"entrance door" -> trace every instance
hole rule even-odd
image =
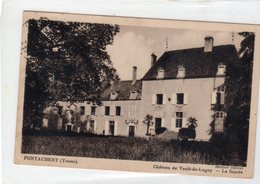
[[[135,135],[135,126],[129,126],[129,137],[134,137]]]
[[[109,121],[109,131],[110,135],[114,136],[115,122],[113,121]]]
[[[161,118],[155,118],[155,128],[161,128],[162,120]]]
[[[67,125],[67,132],[71,132],[72,130],[72,125]]]

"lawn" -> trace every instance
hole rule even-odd
[[[234,157],[233,153],[226,154],[223,150],[215,148],[211,143],[207,142],[188,141],[188,142],[179,141],[175,140],[169,141],[157,139],[151,139],[147,140],[143,138],[132,137],[113,137],[99,136],[71,135],[38,135],[32,134],[30,135],[23,135],[22,153],[36,154],[53,155],[71,156],[116,159],[130,160],[153,161],[165,162],[186,163],[201,164],[224,165],[243,165],[244,161],[238,157]]]

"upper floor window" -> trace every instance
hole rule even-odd
[[[121,107],[120,106],[116,106],[116,116],[120,116],[121,114]]]
[[[137,98],[138,92],[136,91],[131,91],[130,95],[130,99],[136,99]]]
[[[95,115],[96,113],[96,106],[91,106],[91,115]]]
[[[159,68],[157,72],[157,77],[155,78],[159,79],[163,79],[164,77],[164,70],[165,69]]]
[[[184,104],[184,93],[177,93],[177,104]]]
[[[84,115],[85,113],[85,107],[84,106],[80,106],[80,115]]]
[[[163,94],[156,94],[156,104],[160,105],[163,104]]]
[[[225,101],[225,87],[226,86],[222,85],[220,86],[215,89],[214,90],[212,93],[212,95],[211,104],[215,104],[224,105]]]
[[[63,106],[58,106],[58,114],[61,115],[63,110]]]
[[[105,106],[105,116],[109,116],[110,112],[110,107],[109,106]]]
[[[182,105],[186,104],[184,105],[188,104],[188,94],[186,93],[173,93],[172,95],[171,102],[173,104]]]

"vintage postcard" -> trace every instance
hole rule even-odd
[[[204,22],[117,17],[24,11],[20,69],[15,160],[17,164],[131,171],[162,173],[177,173],[195,175],[247,178],[253,178],[256,120],[259,83],[260,53],[255,51],[260,49],[260,27],[255,25],[229,24]]]

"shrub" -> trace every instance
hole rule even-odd
[[[158,127],[160,128],[156,128],[155,131],[156,134],[161,134],[167,130],[167,128],[163,127]]]
[[[196,131],[194,129],[188,128],[183,128],[179,129],[178,137],[179,139],[188,140],[189,138],[191,139],[195,139],[196,135]]]

